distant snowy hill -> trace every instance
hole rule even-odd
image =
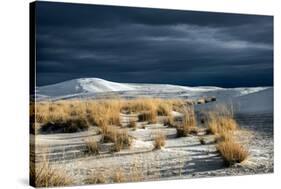
[[[273,111],[273,87],[255,87],[233,88],[205,87],[191,87],[163,84],[145,84],[123,83],[112,82],[97,78],[83,78],[81,79],[76,79],[46,86],[37,87],[36,92],[36,96],[37,100],[51,99],[53,100],[77,98],[97,98],[104,97],[109,94],[117,95],[125,98],[144,97],[176,98],[192,99],[197,98],[214,96],[218,99],[216,103],[225,102],[229,102],[234,103],[239,112],[266,111]]]
[[[125,91],[134,90],[134,88],[126,84],[123,84],[112,82],[97,78],[84,78],[82,79],[76,79],[63,82],[51,85],[44,86],[40,87],[38,87],[36,91],[40,95],[51,97],[55,97],[71,95],[87,93],[99,93],[104,92],[121,91]]]
[[[174,85],[160,84],[135,84],[121,83],[113,82],[97,78],[84,78],[80,79],[75,79],[55,84],[45,86],[37,87],[36,91],[37,95],[37,98],[60,98],[89,97],[104,93],[111,92],[121,92],[133,95],[142,93],[146,94],[159,93],[175,93],[173,92],[182,93],[188,91],[192,94],[196,94],[221,89],[216,87],[187,87]]]
[[[237,108],[237,112],[244,113],[248,113],[253,112],[257,113],[258,112],[265,112],[272,113],[273,111],[273,88],[267,88],[267,89],[250,94],[244,95],[233,99],[233,103],[236,104]]]

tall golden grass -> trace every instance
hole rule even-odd
[[[232,118],[231,117],[219,116],[212,116],[211,119],[208,124],[210,132],[213,134],[220,134],[231,131],[234,131],[238,129],[238,125],[236,121]]]
[[[239,129],[238,125],[234,118],[233,114],[233,109],[231,105],[219,104],[211,111],[207,113],[207,121],[209,132],[216,135],[223,135],[221,134],[227,135],[226,133],[234,131],[238,129]]]
[[[188,135],[189,134],[197,134],[196,118],[193,106],[185,106],[181,111],[181,112],[183,115],[183,117],[182,124],[177,126],[177,136],[180,137],[184,137]]]
[[[232,165],[236,163],[240,163],[244,161],[249,155],[249,152],[240,144],[231,139],[227,138],[229,139],[218,143],[217,148],[220,153],[223,157],[225,161],[225,162],[228,166]]]
[[[34,164],[35,163],[30,163],[30,184],[36,187],[45,187],[64,186],[68,186],[73,184],[73,180],[63,168],[55,168],[50,164],[48,160],[44,160],[42,163],[38,163]]]
[[[242,145],[234,140],[238,140],[234,137],[234,132],[239,129],[238,123],[235,120],[232,106],[220,105],[219,105],[211,112],[209,112],[208,117],[208,128],[210,132],[216,136],[216,142],[218,143],[216,147],[219,152],[222,156],[225,161],[226,165],[230,166],[236,163],[240,163],[244,161],[249,155],[249,152]]]
[[[103,135],[102,142],[113,142],[114,144],[114,146],[112,150],[117,152],[121,150],[122,149],[130,147],[132,143],[132,140],[127,131],[128,130],[122,129],[118,129],[114,127],[113,127],[105,126],[107,127],[103,127],[102,132],[102,137]]]
[[[97,141],[91,138],[89,138],[85,140],[86,148],[86,152],[87,154],[91,154],[98,155],[99,153],[99,145]]]
[[[40,102],[36,103],[35,108],[35,122],[40,125],[59,126],[70,124],[74,127],[78,124],[78,119],[80,124],[83,123],[83,127],[82,128],[87,129],[91,125],[96,125],[100,127],[103,127],[107,125],[120,125],[120,112],[133,113],[138,113],[142,116],[144,120],[153,123],[157,123],[157,116],[167,116],[170,124],[173,122],[171,115],[171,111],[181,111],[189,102],[177,99],[164,99],[152,98],[122,99],[116,99],[112,99],[94,100],[74,100],[48,101]],[[31,115],[34,116],[33,112]],[[81,128],[76,130],[81,130]]]

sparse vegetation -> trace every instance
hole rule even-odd
[[[85,140],[86,148],[86,153],[89,154],[98,155],[99,153],[99,146],[97,141],[91,138]]]
[[[162,132],[158,132],[155,137],[154,140],[154,148],[156,149],[160,149],[165,146],[166,142],[166,138],[164,134]]]
[[[183,117],[182,124],[177,126],[177,136],[180,137],[185,137],[189,135],[187,134],[197,134],[198,130],[196,126],[196,120],[194,111],[194,107],[192,106],[187,106],[189,107],[185,107],[182,111]]]
[[[161,102],[158,106],[157,111],[157,115],[162,116],[168,116],[170,115],[172,111],[172,107],[171,105],[166,103],[162,103],[161,105]]]
[[[215,136],[215,144],[208,142],[214,136],[203,136],[204,128],[197,127],[195,111],[193,105],[181,100],[141,98],[142,99],[123,99],[101,100],[70,101],[48,102],[39,102],[35,118],[36,122],[32,129],[38,128],[41,133],[69,132],[76,132],[86,130],[92,126],[97,126],[89,131],[95,133],[99,129],[100,141],[89,138],[84,140],[86,148],[85,153],[91,155],[98,155],[101,149],[110,157],[118,154],[109,154],[130,147],[132,143],[132,137],[142,140],[143,135],[146,140],[148,133],[152,131],[152,137],[154,149],[162,149],[166,144],[166,135],[162,132],[157,132],[153,133],[158,127],[167,129],[167,133],[172,136],[176,127],[178,137],[185,137],[191,135],[198,135],[190,140],[194,143],[193,139],[203,145],[208,144],[208,146],[201,146],[202,149],[207,148],[211,145],[216,145],[217,150],[221,155],[227,165],[243,162],[248,157],[249,153],[239,142],[235,136],[235,131],[239,128],[233,116],[233,111],[223,107],[205,113],[203,119],[198,119],[203,125],[208,127],[209,133]],[[146,178],[145,174],[150,165],[145,165],[148,167],[142,167],[143,159],[129,167],[121,167],[109,172],[98,165],[91,167],[95,170],[85,181],[83,176],[83,181],[88,184],[109,183],[113,182],[118,183],[128,181],[140,181]],[[73,181],[64,171],[47,166],[46,171],[51,173],[43,173],[39,170],[40,175],[37,181],[39,186],[58,186],[67,185]],[[152,150],[151,144],[141,141],[137,141],[134,149],[138,149]],[[136,128],[146,127],[147,123],[163,123],[174,128],[168,128],[161,125],[148,125],[146,131],[132,132]],[[128,131],[133,133],[131,137],[128,133]],[[185,139],[179,141],[187,142]],[[106,145],[100,143],[110,143]],[[125,124],[128,128],[124,128]],[[123,121],[121,126],[120,121]],[[179,161],[185,161],[185,159]]]
[[[214,108],[215,109],[207,113],[207,118],[206,118],[208,126],[208,130],[207,133],[213,134],[217,136],[218,137],[224,137],[230,136],[231,132],[233,132],[238,129],[238,125],[236,121],[234,120],[233,115],[233,111],[231,105],[228,110],[228,106],[224,105],[218,105],[218,106]]]
[[[156,123],[157,119],[157,116],[155,112],[147,111],[139,113],[138,117],[139,121],[146,121],[150,123]]]
[[[43,133],[64,133],[73,133],[75,132],[87,130],[89,127],[88,123],[85,120],[77,118],[72,118],[70,119],[65,120],[61,120],[54,122],[48,122],[42,125],[40,129],[40,132]]]
[[[234,164],[243,162],[248,156],[249,154],[247,150],[241,145],[237,143],[232,140],[226,140],[228,141],[223,141],[218,143],[217,148],[220,153],[224,159],[226,164],[227,165],[229,166]]]
[[[120,112],[133,113],[139,113],[138,117],[139,121],[147,121],[150,123],[157,123],[157,116],[166,116],[167,118],[166,124],[171,125],[173,124],[173,118],[171,114],[172,111],[182,111],[186,106],[190,106],[191,102],[177,99],[168,99],[146,98],[139,98],[130,100],[120,99],[87,100],[65,100],[53,102],[49,101],[41,102],[37,103],[34,111],[32,110],[31,116],[40,126],[40,132],[76,132],[86,130],[92,125],[103,127],[109,125],[120,126]],[[34,125],[31,129],[31,132],[34,133]],[[186,117],[185,121],[190,121],[190,119]]]
[[[233,118],[229,117],[216,116],[212,116],[211,119],[208,124],[209,124],[209,129],[212,134],[221,134],[227,132],[236,130],[238,127],[237,123],[236,122]]]
[[[102,142],[110,142],[114,143],[114,146],[112,150],[117,152],[124,148],[129,147],[131,146],[132,140],[128,134],[127,130],[121,130],[117,128],[113,127],[109,128],[109,126],[106,127],[105,126],[102,132],[103,138],[102,137]]]
[[[113,178],[113,182],[118,183],[125,182],[125,177],[123,169],[119,168],[115,170],[114,173]]]
[[[48,161],[46,159],[44,162],[35,164],[34,163],[30,163],[30,183],[35,186],[38,187],[46,187],[63,186],[67,186],[73,184],[73,180],[66,172],[66,171],[61,168],[56,168],[52,167]]]
[[[248,156],[249,154],[248,152],[242,145],[234,140],[238,140],[234,137],[234,132],[238,130],[238,125],[236,121],[234,120],[233,115],[233,110],[231,106],[229,107],[225,105],[219,105],[211,112],[209,112],[208,117],[208,127],[209,133],[214,134],[215,136],[215,141],[217,144],[216,148],[222,156],[225,161],[226,165],[230,166],[236,163],[240,163],[245,160]]]

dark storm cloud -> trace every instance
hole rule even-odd
[[[121,82],[165,83],[187,85],[213,85],[226,87],[245,86],[273,85],[273,17],[267,16],[244,15],[202,12],[168,10],[102,6],[57,3],[37,2],[37,80],[38,85],[45,85],[75,78],[88,77],[96,77]]]

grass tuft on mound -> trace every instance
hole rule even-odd
[[[244,161],[249,155],[248,151],[241,145],[237,143],[232,140],[228,140],[220,142],[219,142],[217,146],[217,149],[222,156],[225,161],[226,165],[230,166],[236,163],[240,163]]]

